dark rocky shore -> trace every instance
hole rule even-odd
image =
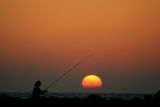
[[[150,106],[155,107],[153,106],[159,107],[160,105],[160,91],[159,91],[154,96],[146,95],[143,100],[141,99],[135,98],[128,100],[123,100],[120,98],[113,98],[109,100],[101,98],[100,96],[96,95],[91,95],[86,98],[82,99],[78,98],[66,98],[48,97],[49,98],[43,97],[35,99],[32,98],[24,99],[19,98],[15,97],[11,97],[4,95],[0,97],[0,105],[1,107],[12,106],[21,106],[21,107],[25,106],[29,107],[30,106],[42,106],[46,107],[63,106],[84,106],[88,105],[88,106],[92,105],[97,106],[131,106]]]

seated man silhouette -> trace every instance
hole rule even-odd
[[[43,93],[48,92],[47,90],[43,91],[40,89],[41,83],[41,81],[37,81],[34,86],[32,96],[34,98],[39,98],[41,94],[45,94]]]

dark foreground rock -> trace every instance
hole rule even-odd
[[[120,98],[115,98],[108,100],[104,99],[97,95],[93,95],[89,96],[88,97],[83,99],[77,98],[65,98],[49,97],[50,98],[43,97],[35,99],[32,98],[24,99],[13,97],[6,96],[4,95],[0,97],[0,106],[3,107],[9,106],[14,107],[18,106],[22,107],[39,106],[47,107],[62,106],[89,106],[93,105],[98,107],[103,106],[107,107],[116,106],[144,106],[159,107],[160,105],[160,90],[158,93],[153,96],[147,95],[145,96],[143,100],[141,99],[135,98],[128,100],[123,100]]]

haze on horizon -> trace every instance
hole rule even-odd
[[[42,88],[46,87],[59,76],[80,60],[93,52],[94,56],[85,62],[51,88],[48,92],[86,92],[88,91],[81,88],[81,81],[83,77],[89,74],[95,74],[100,76],[103,80],[103,88],[95,91],[100,92],[110,92],[117,93],[121,92],[126,93],[130,92],[147,93],[154,93],[160,90],[160,19],[160,0],[0,0],[0,15],[1,13],[0,22],[0,91],[31,91],[35,81],[40,80],[42,81]]]

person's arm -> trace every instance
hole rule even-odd
[[[45,90],[40,92],[42,93],[42,94],[49,91]]]

